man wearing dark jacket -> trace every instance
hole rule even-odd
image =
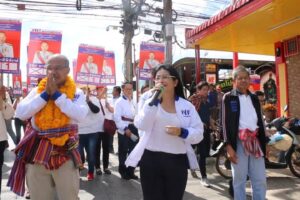
[[[234,195],[235,199],[242,200],[246,199],[246,194],[245,190],[246,186],[247,175],[250,177],[254,200],[264,200],[266,195],[266,181],[264,157],[265,153],[265,130],[261,112],[261,109],[259,101],[256,95],[250,93],[248,89],[250,82],[249,73],[244,66],[239,66],[233,70],[233,80],[236,88],[225,94],[222,103],[222,119],[223,133],[229,159],[231,162],[233,177],[233,181]]]

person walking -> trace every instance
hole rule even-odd
[[[241,200],[246,200],[246,187],[247,175],[250,179],[252,188],[252,196],[253,200],[264,200],[266,196],[266,191],[267,187],[264,156],[266,155],[266,144],[265,129],[259,100],[256,95],[251,93],[248,89],[250,82],[250,75],[244,66],[241,65],[233,70],[233,81],[235,88],[224,95],[222,103],[222,121],[224,140],[226,146],[228,157],[231,162],[231,166],[233,178],[234,199]]]
[[[201,184],[206,187],[210,187],[210,185],[209,181],[207,177],[206,168],[206,159],[209,155],[210,149],[210,137],[211,129],[210,131],[211,118],[210,109],[211,107],[209,103],[208,98],[209,85],[207,82],[203,81],[203,82],[198,83],[196,87],[196,94],[192,95],[190,98],[190,100],[195,107],[195,108],[199,115],[203,123],[204,127],[203,140],[198,144],[197,145],[197,150],[200,156],[199,160],[199,164],[201,176]]]
[[[102,129],[103,125],[99,122],[104,121],[104,119],[100,112],[100,106],[98,98],[95,97],[90,94],[90,90],[87,86],[87,88],[83,88],[83,90],[85,94],[87,104],[89,108],[89,111],[85,119],[79,122],[78,125],[79,131],[78,129],[79,137],[79,149],[81,157],[82,163],[86,162],[85,161],[85,157],[84,150],[85,150],[87,155],[88,169],[87,180],[91,182],[94,178],[94,174],[96,159],[96,148],[99,135],[103,128]]]
[[[114,120],[118,129],[117,128],[118,136],[118,151],[119,167],[118,169],[122,179],[128,180],[131,179],[139,179],[134,173],[135,168],[131,167],[125,167],[125,161],[130,152],[132,151],[136,144],[138,139],[138,132],[136,128],[133,124],[134,119],[136,112],[136,105],[132,98],[133,98],[133,86],[131,82],[125,82],[122,86],[123,95],[116,102],[114,112]]]
[[[53,200],[56,193],[59,200],[73,200],[78,199],[79,185],[79,167],[81,163],[80,155],[78,151],[78,127],[76,123],[83,120],[88,113],[88,109],[83,92],[76,88],[75,82],[68,76],[70,69],[68,60],[64,55],[56,54],[49,58],[46,64],[47,77],[42,80],[26,97],[18,106],[16,112],[16,116],[22,120],[31,119],[29,125],[26,130],[25,135],[15,150],[16,158],[9,177],[8,184],[12,191],[19,195],[24,195],[25,189],[25,175],[30,194],[31,199],[36,200]]]
[[[135,118],[134,123],[137,128],[145,132],[138,144],[126,160],[126,165],[134,167],[140,164],[140,172],[143,195],[143,200],[182,200],[187,181],[187,172],[189,167],[194,169],[198,167],[196,156],[190,144],[198,144],[202,139],[203,135],[203,125],[194,107],[189,101],[185,100],[182,83],[176,70],[173,66],[167,65],[160,65],[153,73],[155,84],[154,88],[142,95],[139,107],[141,108]],[[163,91],[157,100],[152,101],[152,94],[162,90],[163,87]]]

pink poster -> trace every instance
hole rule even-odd
[[[28,57],[27,72],[28,76],[33,77],[40,77],[42,78],[46,76],[46,70],[45,65],[50,56],[61,52],[61,47],[62,33],[60,32],[55,31],[39,30],[35,29],[30,32],[30,40],[28,50]]]
[[[116,83],[115,63],[115,57],[114,52],[108,51],[107,50],[104,54],[103,67],[102,65],[101,76],[101,80],[100,85],[115,85]]]
[[[19,69],[20,59],[20,50],[21,30],[21,22],[17,20],[1,19],[0,20],[0,73],[18,73]]]
[[[147,80],[151,79],[151,73],[152,69],[158,66],[164,62],[164,53],[165,49],[164,45],[161,44],[151,43],[142,42],[140,46],[140,58],[139,75],[140,79]]]
[[[21,96],[22,94],[22,81],[21,72],[20,70],[18,74],[13,74],[12,78],[13,80],[13,94],[17,96]]]
[[[77,62],[77,66],[75,71],[76,75],[75,76],[75,80],[77,83],[89,85],[100,85],[101,83],[101,72],[103,64],[104,56],[104,51],[105,51],[103,47],[89,45],[81,44],[79,47]]]

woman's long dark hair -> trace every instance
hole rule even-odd
[[[178,80],[178,83],[176,87],[175,88],[175,95],[185,99],[185,96],[183,90],[183,85],[180,77],[176,69],[171,65],[167,65],[163,64],[153,69],[152,73],[152,77],[155,78],[158,71],[162,69],[163,69],[169,72],[170,76],[171,76],[175,77],[171,79],[175,80]]]

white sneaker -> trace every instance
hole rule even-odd
[[[202,178],[201,180],[201,184],[206,187],[210,187],[210,184],[207,178]]]

